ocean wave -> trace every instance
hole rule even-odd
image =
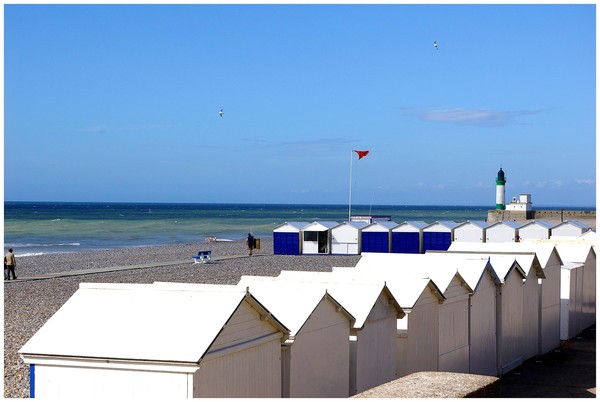
[[[81,246],[81,243],[77,242],[72,242],[70,243],[50,243],[46,244],[36,243],[17,243],[11,244],[12,249],[13,248],[22,248],[43,247],[74,247]]]

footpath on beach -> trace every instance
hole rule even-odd
[[[40,280],[59,278],[85,275],[92,274],[113,272],[149,268],[163,267],[170,266],[190,264],[194,265],[195,264],[192,259],[186,259],[184,260],[157,262],[129,265],[98,268],[78,270],[74,270],[30,276],[18,276],[17,279],[5,280],[5,282],[18,282]],[[219,261],[253,257],[258,256],[266,256],[266,253],[256,253],[251,256],[247,255],[229,255],[216,257],[212,257],[211,261]],[[210,262],[205,263],[197,263],[196,265],[201,266],[204,264],[210,264]]]

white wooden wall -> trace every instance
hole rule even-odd
[[[501,299],[499,304],[500,314],[498,318],[500,326],[498,333],[499,374],[503,374],[522,364],[523,360],[522,346],[523,322],[523,309],[521,303],[515,301],[523,301],[523,287],[522,276],[513,270],[501,287]]]
[[[471,297],[470,302],[471,315],[470,330],[470,364],[469,373],[476,374],[494,376],[498,374],[497,369],[496,320],[496,303],[497,287],[490,275],[486,273],[482,278],[475,292]]]
[[[560,261],[555,257],[550,259],[543,269],[546,278],[542,280],[541,287],[542,296],[541,307],[540,349],[538,354],[544,354],[551,351],[560,346],[560,286],[561,272]]]
[[[349,394],[349,346],[350,322],[348,318],[336,310],[333,304],[326,300],[318,305],[302,328],[289,348],[290,357],[289,364],[289,373],[289,394],[282,397],[301,398],[319,397],[324,398],[347,398]]]
[[[515,229],[508,226],[502,225],[496,225],[486,229],[486,242],[492,243],[505,242],[513,242],[515,239]]]
[[[454,242],[474,242],[481,243],[485,241],[484,229],[474,225],[465,224],[465,225],[458,227],[454,229]]]
[[[523,358],[525,360],[533,357],[538,354],[539,320],[540,309],[539,300],[539,288],[538,279],[536,276],[535,269],[532,267],[529,272],[523,287],[523,297],[522,302],[523,314],[522,318],[523,322],[522,326],[523,332],[521,337]]]
[[[126,399],[158,399],[169,400],[173,398],[191,398],[188,387],[188,373],[172,373],[130,370],[114,370],[103,368],[88,368],[76,367],[35,365],[36,378],[35,387],[35,399],[63,400],[67,399],[88,400],[93,399],[108,400],[115,399],[119,400]]]
[[[561,340],[568,340],[580,333],[582,328],[581,322],[581,305],[583,277],[583,267],[568,269],[562,269],[561,272],[561,329],[560,336]]]
[[[378,299],[363,327],[357,334],[356,350],[353,363],[351,354],[351,370],[355,370],[355,383],[350,377],[350,395],[353,395],[395,379],[396,364],[395,360],[397,316],[397,310],[388,302],[387,298],[383,293]]]
[[[439,354],[438,371],[469,373],[469,295],[465,287],[463,287],[457,277],[454,277],[450,284],[444,293],[446,299],[439,309]]]
[[[583,330],[595,323],[596,319],[596,258],[595,253],[591,252],[590,253],[584,264],[583,283],[582,308],[582,324]]]
[[[399,335],[397,339],[396,360],[396,376],[397,378],[421,371],[438,371],[438,365],[439,304],[436,296],[427,288],[421,295],[412,309],[404,319],[407,319],[407,329],[406,334]]]
[[[231,353],[218,353],[219,349],[226,351],[231,347],[246,342],[252,345],[252,341],[263,338],[277,332],[274,327],[267,322],[260,319],[259,313],[246,302],[243,302],[230,319],[209,350],[206,357],[201,361],[200,368],[194,375],[194,397],[227,397],[231,398],[242,397],[281,397],[281,339],[277,338],[258,345],[253,347],[249,346],[240,350],[234,348]]]
[[[548,239],[550,236],[550,228],[545,228],[541,226],[532,224],[524,227],[519,228],[519,237],[522,239]]]
[[[359,246],[359,230],[348,225],[342,225],[331,230],[332,254],[358,254]]]

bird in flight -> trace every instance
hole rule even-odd
[[[435,40],[433,45],[436,50],[440,50],[438,48],[438,45],[437,40],[436,42]]]
[[[219,112],[220,117],[223,117],[224,113],[224,111],[222,108]]]

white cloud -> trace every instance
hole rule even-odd
[[[575,179],[576,184],[591,186],[595,185],[594,184],[594,180],[590,179]]]
[[[452,124],[483,127],[504,127],[509,125],[518,124],[516,118],[520,116],[529,115],[539,113],[539,111],[529,111],[525,110],[517,111],[502,111],[487,109],[455,108],[406,108],[405,113],[424,121],[452,123]]]

